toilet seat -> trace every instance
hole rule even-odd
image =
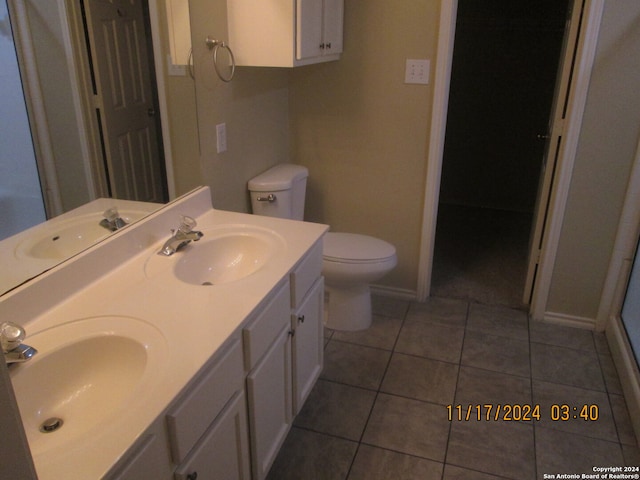
[[[394,246],[383,240],[365,235],[348,233],[339,233],[329,232],[324,235],[323,254],[324,261],[351,264],[368,264],[384,262],[394,258],[396,254],[396,250]]]

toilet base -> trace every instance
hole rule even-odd
[[[370,289],[368,285],[363,286],[334,288],[329,285],[325,285],[325,290],[327,294],[327,301],[325,305],[325,311],[326,315],[325,326],[331,329],[343,331],[355,331],[367,329],[371,326],[372,321],[371,298]]]

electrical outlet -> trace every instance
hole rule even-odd
[[[226,151],[227,149],[226,125],[227,123],[216,124],[216,133],[217,149],[217,153],[221,153]]]
[[[427,59],[406,59],[405,82],[407,84],[429,84],[430,66],[430,61]]]

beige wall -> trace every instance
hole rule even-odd
[[[333,229],[373,235],[393,243],[398,248],[399,266],[384,282],[388,285],[414,293],[416,287],[420,233],[432,86],[404,85],[405,59],[410,58],[429,58],[435,64],[439,0],[417,0],[400,9],[389,2],[380,0],[345,4],[345,53],[341,61],[293,69],[237,68],[235,80],[227,84],[216,78],[209,52],[202,41],[207,34],[226,40],[226,3],[220,0],[212,1],[197,0],[190,3],[196,70],[196,89],[200,156],[178,154],[173,131],[175,176],[179,192],[201,183],[211,185],[215,207],[239,211],[250,211],[245,183],[253,176],[274,164],[289,161],[306,165],[310,170],[307,203],[307,220],[330,223]],[[227,123],[228,153],[216,154],[215,124]],[[181,105],[170,97],[172,108],[181,113]]]
[[[37,80],[42,100],[41,108],[44,112],[48,126],[48,138],[51,148],[51,157],[58,185],[62,211],[47,212],[57,215],[82,205],[91,200],[91,195],[87,183],[87,174],[78,125],[82,120],[77,118],[77,112],[74,105],[74,93],[72,89],[75,83],[71,77],[68,62],[68,43],[66,39],[69,34],[68,26],[63,20],[66,12],[60,10],[57,2],[43,2],[32,0],[25,2],[24,7],[28,17],[25,21],[30,32],[21,32],[30,36],[33,47],[33,60],[37,73]]]
[[[330,224],[332,230],[368,234],[387,240],[397,247],[399,266],[382,282],[387,285],[415,292],[426,165],[427,137],[429,131],[433,76],[432,68],[430,85],[404,85],[405,59],[410,58],[428,58],[435,65],[439,0],[416,0],[399,5],[385,0],[370,0],[365,2],[345,2],[344,43],[345,52],[341,61],[300,68],[293,71],[290,94],[292,161],[305,165],[310,169],[306,213],[307,219]]]
[[[640,133],[640,97],[638,90],[640,79],[640,3],[635,0],[606,0],[594,65],[559,247],[546,311],[591,319],[595,319],[614,241],[630,170]]]
[[[238,68],[232,82],[226,83],[217,78],[213,65],[211,53],[203,42],[207,35],[227,41],[226,0],[191,0],[190,11],[196,82],[197,108],[197,121],[199,136],[199,149],[198,166],[190,159],[185,167],[180,157],[175,160],[175,167],[181,180],[190,185],[197,183],[195,174],[199,171],[200,183],[211,186],[214,208],[245,212],[250,211],[247,181],[276,163],[289,161],[288,81],[290,70],[263,68]],[[220,154],[216,153],[216,125],[220,123],[226,123],[228,151]]]
[[[162,57],[164,61],[163,76],[165,82],[168,117],[161,120],[168,125],[170,136],[173,173],[173,185],[175,189],[175,196],[179,196],[203,184],[202,172],[200,166],[198,142],[198,131],[195,84],[191,76],[169,76],[167,68],[167,56],[170,52],[166,1],[160,0],[157,6],[157,10],[160,22],[160,30],[162,50]]]
[[[209,34],[226,40],[226,1],[194,0],[190,2],[196,69],[197,124],[194,119],[193,91],[187,78],[169,79],[172,135],[177,190],[180,194],[201,183],[211,186],[215,208],[250,212],[245,182],[274,164],[291,160],[310,168],[306,219],[330,224],[333,229],[373,235],[391,242],[398,248],[399,266],[383,282],[391,287],[410,292],[416,290],[422,208],[433,86],[404,85],[405,58],[429,58],[435,66],[435,58],[440,0],[416,0],[404,3],[402,9],[388,1],[345,2],[345,52],[341,61],[293,69],[238,68],[233,82],[227,84],[217,79],[203,38]],[[640,4],[632,0],[607,2],[562,234],[546,311],[591,319],[595,318],[640,124],[640,99],[635,91],[640,75],[637,52],[640,48]],[[227,122],[228,152],[216,154],[215,124]]]

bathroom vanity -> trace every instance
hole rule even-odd
[[[200,188],[21,287],[0,298],[0,316],[20,323],[28,330],[25,342],[40,351],[34,358],[9,370],[38,476],[41,480],[62,478],[155,479],[264,479],[290,428],[323,367],[323,314],[322,238],[328,227],[323,225],[213,210],[208,189]],[[194,217],[204,236],[167,257],[157,253],[180,222],[181,213]],[[52,417],[62,420],[51,432],[42,433],[41,424]]]

